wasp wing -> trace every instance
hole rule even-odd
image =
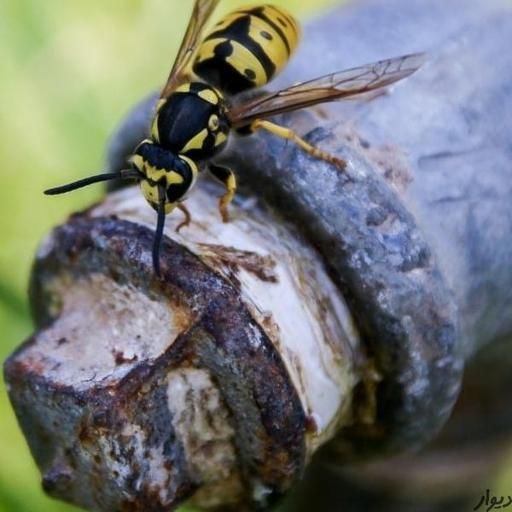
[[[181,83],[185,81],[187,74],[187,69],[194,55],[196,50],[205,26],[220,0],[195,0],[193,11],[187,29],[176,58],[166,83],[160,95],[161,98],[167,98]]]
[[[268,117],[281,113],[291,111],[326,102],[351,98],[387,86],[412,74],[426,61],[425,53],[416,53],[380,61],[359,67],[341,71],[312,80],[294,85],[286,89],[274,93],[270,93],[239,105],[230,110],[229,117],[234,128],[246,126],[256,119]]]

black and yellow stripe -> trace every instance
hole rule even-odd
[[[230,13],[215,25],[199,47],[193,69],[196,74],[208,83],[229,94],[234,94],[266,84],[285,66],[298,43],[300,34],[299,26],[292,16],[283,9],[269,4],[252,8],[243,8]]]

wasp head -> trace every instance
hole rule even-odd
[[[183,155],[176,155],[148,139],[140,143],[131,158],[131,162],[141,175],[141,189],[145,198],[152,207],[158,211],[161,199],[160,193],[164,193],[165,205],[165,214],[170,213],[179,203],[185,199],[187,194],[194,184],[198,174],[198,167],[194,161]]]

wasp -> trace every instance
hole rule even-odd
[[[159,99],[148,136],[135,149],[129,161],[129,169],[96,175],[44,191],[48,195],[62,194],[95,183],[113,179],[137,180],[140,184],[142,194],[158,215],[152,255],[155,274],[160,277],[159,255],[166,215],[178,207],[186,217],[177,229],[189,224],[191,217],[183,202],[194,185],[200,171],[205,169],[226,188],[219,202],[219,210],[224,223],[229,220],[228,207],[236,192],[236,178],[232,170],[216,164],[215,158],[225,147],[231,133],[247,135],[264,130],[295,143],[308,154],[342,168],[346,162],[311,145],[292,130],[269,120],[272,116],[326,102],[351,98],[377,90],[404,78],[416,71],[424,61],[424,54],[418,53],[401,56],[334,73],[294,85],[283,90],[263,94],[235,105],[229,100],[240,93],[265,85],[286,65],[300,38],[300,29],[296,20],[283,8],[270,5],[259,5],[238,9],[224,17],[206,33],[205,28],[220,0],[195,0],[192,15],[176,58]]]

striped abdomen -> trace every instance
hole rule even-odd
[[[288,12],[279,7],[267,5],[250,8],[243,8],[230,13],[215,25],[200,45],[193,68],[195,73],[206,82],[229,94],[235,94],[268,83],[285,65],[299,40],[300,30],[297,22]]]

